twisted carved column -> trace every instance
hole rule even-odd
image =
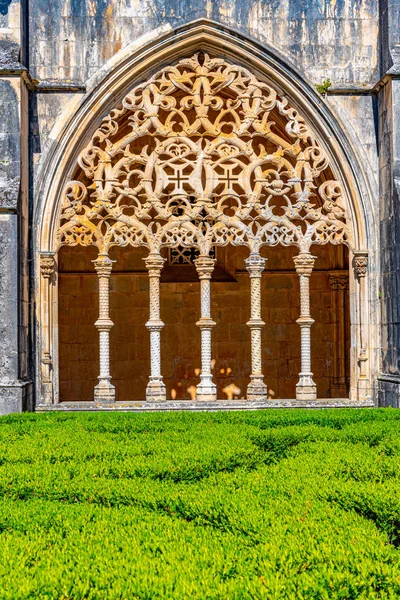
[[[156,253],[150,253],[148,257],[144,259],[149,275],[149,287],[150,309],[149,319],[146,324],[146,326],[150,333],[150,352],[151,372],[146,390],[146,400],[155,402],[166,400],[166,390],[161,373],[161,358],[160,333],[164,325],[160,318],[160,278],[165,259]]]
[[[331,397],[342,398],[347,397],[348,391],[346,372],[346,327],[345,294],[349,287],[349,283],[348,274],[330,274],[329,281],[332,291],[332,306],[334,314],[334,334],[333,357],[333,379],[331,387]]]
[[[52,330],[51,326],[52,320],[52,291],[53,277],[55,270],[55,262],[54,253],[42,253],[40,257],[40,270],[43,281],[42,308],[41,322],[42,334],[42,353],[41,357],[42,377],[42,402],[45,404],[53,404],[53,390],[52,373],[53,369],[52,348]]]
[[[211,363],[211,334],[212,328],[217,324],[211,319],[210,296],[210,282],[216,260],[206,256],[200,256],[194,261],[200,280],[201,306],[201,319],[196,323],[201,331],[201,356],[202,370],[200,376],[201,381],[197,387],[196,394],[197,400],[209,401],[217,399],[217,392],[216,385],[212,382]]]
[[[295,268],[300,280],[300,317],[297,321],[301,329],[301,371],[299,374],[299,381],[296,386],[296,399],[303,400],[313,400],[317,398],[317,391],[311,370],[311,326],[314,322],[310,314],[310,304],[309,281],[316,258],[309,253],[302,253],[294,257]]]
[[[267,389],[262,372],[262,356],[261,333],[262,327],[266,324],[262,321],[261,314],[261,280],[266,260],[257,253],[251,253],[248,259],[246,259],[245,264],[250,276],[251,294],[251,314],[250,319],[247,324],[251,332],[251,354],[252,372],[250,376],[250,383],[247,389],[247,398],[250,400],[263,400],[267,399]]]
[[[109,316],[109,284],[112,268],[112,261],[107,254],[100,253],[95,261],[93,261],[98,276],[99,286],[99,317],[95,324],[99,332],[100,368],[99,383],[95,386],[94,393],[94,399],[98,402],[111,402],[115,401],[115,387],[111,384],[110,365],[110,344],[109,340],[111,328],[114,326]]]

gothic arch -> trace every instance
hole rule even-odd
[[[350,282],[353,301],[353,363],[359,362],[359,370],[352,383],[353,396],[362,397],[370,393],[371,362],[366,351],[368,333],[367,292],[365,284],[367,253],[374,254],[374,238],[367,193],[361,196],[357,188],[364,183],[353,175],[358,163],[345,157],[343,136],[333,118],[305,83],[275,58],[262,52],[245,40],[240,40],[208,23],[198,23],[174,34],[171,47],[171,34],[124,59],[87,98],[68,123],[58,141],[45,179],[44,202],[37,215],[38,249],[41,254],[41,330],[40,341],[42,402],[56,401],[56,328],[50,325],[56,318],[53,267],[55,253],[61,244],[97,245],[100,254],[96,265],[105,305],[111,266],[107,256],[110,245],[145,245],[150,251],[148,265],[153,296],[158,298],[157,281],[160,272],[159,251],[163,245],[196,245],[201,252],[198,267],[205,299],[201,328],[204,345],[203,387],[198,396],[213,397],[209,367],[212,324],[207,306],[212,265],[208,255],[212,245],[247,244],[250,254],[247,267],[252,278],[252,338],[254,359],[250,397],[264,397],[259,367],[261,321],[257,285],[263,266],[259,259],[260,245],[296,245],[300,252],[296,264],[305,304],[299,319],[304,339],[303,392],[315,396],[306,346],[312,321],[307,307],[308,281],[314,263],[310,251],[311,244],[347,244],[355,258],[356,273],[362,276]],[[156,354],[161,325],[156,300],[148,323],[155,349],[149,397],[164,397]],[[107,365],[103,364],[98,399],[113,397]],[[106,356],[110,323],[107,310],[99,318],[100,339]],[[272,118],[280,120],[285,134],[278,136]],[[149,143],[139,151],[132,146],[141,139]],[[126,118],[130,124],[127,130],[119,126]],[[99,128],[92,127],[106,111]],[[53,169],[58,157],[63,168]],[[78,162],[82,173],[76,177]]]

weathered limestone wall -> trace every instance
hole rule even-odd
[[[30,1],[30,29],[36,40],[31,50],[31,67],[34,78],[47,81],[68,80],[83,83],[117,52],[132,41],[162,25],[168,25],[175,28],[200,18],[210,19],[269,45],[299,67],[313,81],[318,82],[328,75],[336,83],[355,83],[364,84],[375,82],[378,72],[378,43],[379,3],[375,0],[276,0],[272,2],[240,0],[210,2],[206,0],[180,0],[161,3],[156,0],[141,2],[130,0],[104,0],[93,2],[86,0],[68,0],[64,2],[50,2],[46,0]]]
[[[382,40],[381,45],[381,66],[383,73],[388,73],[383,79],[378,94],[379,130],[378,134],[379,154],[380,199],[379,210],[381,249],[380,263],[381,273],[380,301],[381,307],[381,373],[378,379],[379,403],[384,406],[400,407],[400,196],[400,19],[400,0],[393,0],[387,3],[382,1],[381,12]]]
[[[382,243],[381,252],[381,266],[382,274],[380,296],[382,323],[381,351],[382,371],[379,380],[380,402],[386,406],[400,406],[400,396],[399,392],[400,384],[400,132],[399,128],[400,118],[400,80],[393,80],[386,83],[379,93],[380,139],[380,229]]]
[[[18,2],[0,4],[0,414],[20,411],[31,406],[31,383],[29,379],[31,355],[28,346],[28,324],[29,314],[28,297],[29,277],[27,256],[28,246],[28,173],[29,169],[28,146],[28,91],[24,76],[26,69],[20,61],[24,60],[23,52],[20,51],[24,33],[21,16],[21,8]]]
[[[98,312],[98,282],[91,262],[96,254],[87,250],[63,248],[60,254],[59,300],[60,400],[92,400],[98,373],[98,335],[94,325]],[[117,259],[111,279],[110,314],[114,324],[111,334],[111,371],[118,400],[144,399],[150,368],[149,334],[145,327],[149,312],[148,277],[143,270],[142,257],[146,254],[138,250],[114,250],[113,257]],[[211,314],[217,325],[213,332],[212,356],[214,360],[213,374],[218,390],[218,398],[245,397],[251,367],[250,346],[250,333],[246,323],[250,315],[250,286],[248,273],[244,268],[245,250],[240,247],[219,250],[215,279],[211,286]],[[300,368],[300,331],[296,320],[299,316],[299,282],[293,266],[294,249],[268,248],[264,253],[268,260],[262,282],[262,314],[266,324],[263,330],[263,368],[270,398],[293,398]],[[200,315],[199,284],[193,267],[166,267],[161,284],[161,317],[165,324],[161,337],[162,371],[169,399],[190,399],[199,381],[200,365],[200,334],[196,322]],[[332,380],[334,369],[335,313],[332,308],[333,292],[329,283],[329,274],[347,266],[337,248],[319,247],[314,249],[317,256],[316,269],[311,278],[311,312],[315,322],[312,328],[312,364],[319,397],[329,397],[332,393]],[[339,338],[335,344],[342,354],[349,355],[349,340],[347,331],[347,342]]]

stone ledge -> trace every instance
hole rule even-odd
[[[19,413],[25,410],[32,410],[32,381],[22,381],[18,380],[16,381],[0,381],[0,415],[5,415],[13,413]]]
[[[197,411],[201,412],[225,410],[256,410],[274,408],[308,408],[312,409],[335,408],[371,408],[375,407],[374,403],[370,400],[358,402],[347,399],[322,399],[314,401],[300,401],[293,399],[284,399],[280,400],[258,401],[234,401],[220,400],[209,402],[199,402],[187,400],[179,401],[148,402],[144,401],[121,401],[106,405],[99,405],[92,402],[64,402],[57,405],[36,405],[36,412],[59,411],[69,412],[82,411],[152,412],[173,411]]]
[[[388,374],[382,373],[377,377],[378,383],[378,390],[379,406],[386,407],[400,408],[400,375],[392,374]]]
[[[378,375],[377,380],[379,381],[383,381],[392,383],[400,385],[400,374],[399,374],[382,373]]]

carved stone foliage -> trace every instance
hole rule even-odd
[[[64,189],[58,240],[60,245],[95,245],[105,254],[112,245],[146,246],[152,254],[164,247],[197,247],[201,255],[207,255],[212,247],[229,244],[249,246],[250,252],[258,252],[261,246],[281,244],[298,246],[301,252],[308,252],[310,244],[347,243],[349,237],[340,182],[332,179],[328,157],[299,113],[270,86],[259,80],[245,68],[200,53],[158,72],[146,82],[136,86],[102,122],[79,157],[75,180],[70,181]]]
[[[368,253],[361,251],[355,251],[354,254],[354,260],[353,260],[355,272],[358,278],[363,278],[366,276],[368,267]]]
[[[45,279],[50,279],[54,271],[55,263],[55,261],[54,256],[50,255],[41,255],[40,258],[40,271],[42,275]]]

